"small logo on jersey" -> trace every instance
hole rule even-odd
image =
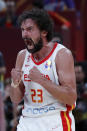
[[[52,66],[52,62],[50,60],[46,62],[45,67],[47,70],[50,70]]]
[[[30,59],[30,55],[28,55],[27,60],[28,63]]]

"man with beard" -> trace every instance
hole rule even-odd
[[[57,43],[54,43],[50,40],[52,40],[53,25],[52,21],[46,11],[38,9],[32,9],[32,10],[24,12],[21,16],[20,14],[18,21],[22,31],[22,37],[24,40],[26,47],[27,48],[19,52],[17,58],[15,68],[12,69],[11,73],[12,81],[11,85],[12,87],[10,90],[10,94],[11,100],[15,103],[19,103],[23,98],[24,96],[24,107],[22,111],[22,115],[20,119],[19,123],[17,127],[17,131],[58,131],[56,130],[63,131],[71,131],[69,130],[75,131],[74,123],[74,119],[72,114],[72,110],[77,97],[76,90],[76,88],[74,66],[73,58],[71,52],[65,47],[64,46]]]

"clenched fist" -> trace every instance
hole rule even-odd
[[[42,78],[42,73],[36,68],[38,67],[33,67],[29,72],[29,78],[33,81],[39,83],[40,82]]]

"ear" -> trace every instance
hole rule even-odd
[[[48,32],[44,31],[42,31],[41,34],[42,37],[46,37]]]

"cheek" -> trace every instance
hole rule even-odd
[[[34,32],[33,35],[34,40],[38,41],[40,38],[40,32],[36,31],[38,32]]]

